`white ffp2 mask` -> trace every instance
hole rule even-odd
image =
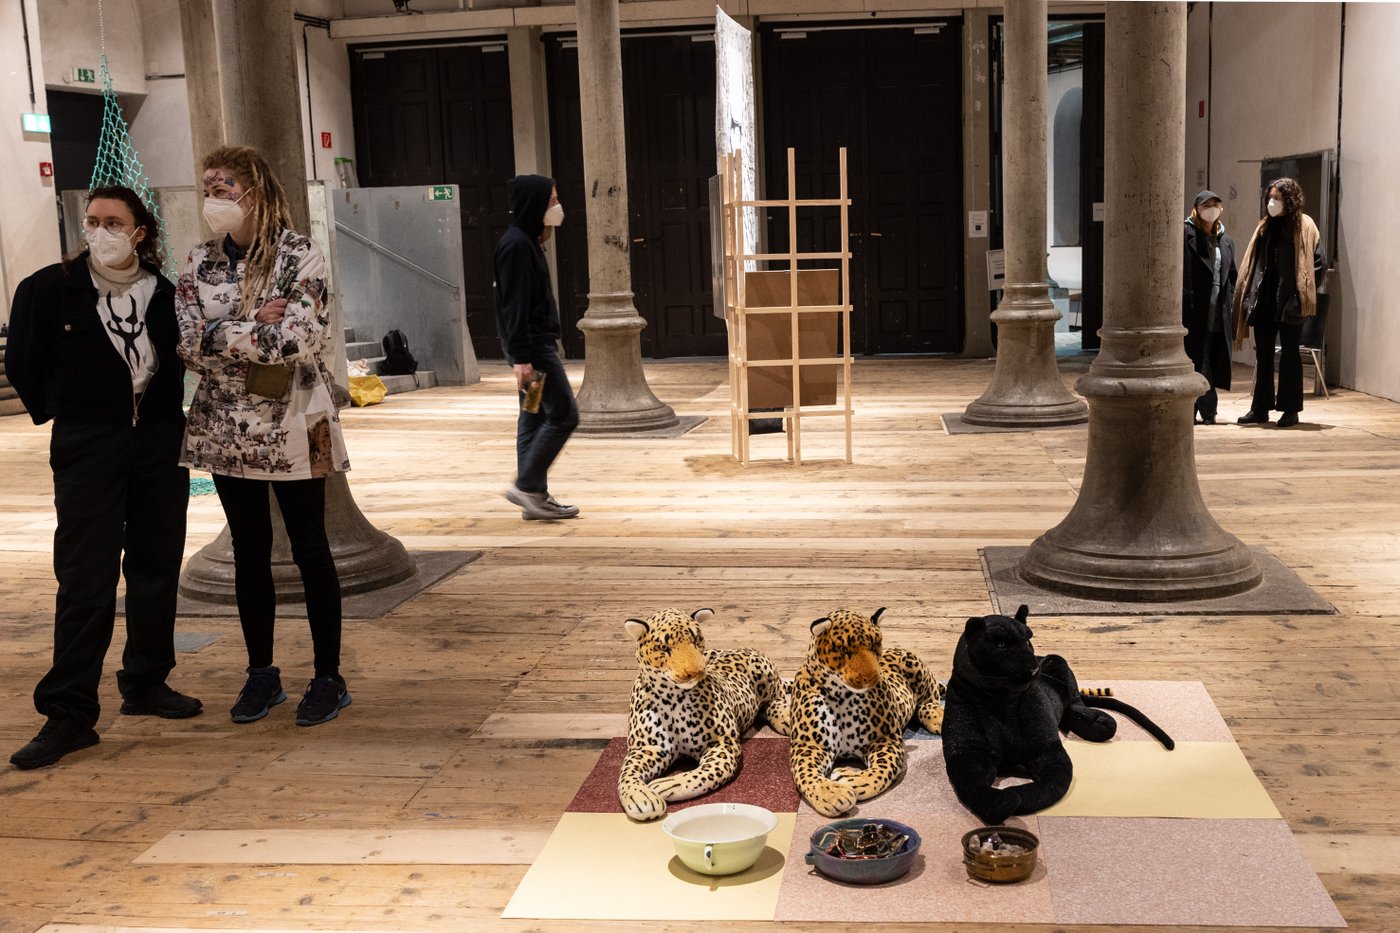
[[[1282,215],[1284,210],[1283,203],[1280,199],[1274,198],[1270,198],[1267,203],[1267,211],[1270,216],[1276,218]]]
[[[245,213],[238,203],[246,193],[238,199],[231,201],[213,197],[205,197],[203,215],[211,230],[217,235],[229,234],[237,230],[243,224]]]
[[[1212,206],[1200,210],[1199,214],[1202,219],[1211,225],[1218,220],[1222,213],[1222,208],[1217,206]]]
[[[561,204],[554,204],[548,208],[544,215],[543,222],[545,226],[557,227],[561,226],[565,217],[565,213]]]
[[[102,226],[86,232],[86,238],[91,255],[102,265],[111,268],[120,268],[126,265],[135,250],[130,235],[108,230]]]

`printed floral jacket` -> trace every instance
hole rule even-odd
[[[281,324],[261,325],[240,311],[240,290],[246,263],[231,263],[219,238],[193,248],[176,285],[176,313],[180,328],[179,354],[200,378],[188,415],[181,465],[226,476],[276,480],[315,478],[350,469],[341,427],[331,390],[331,377],[321,357],[329,342],[329,314],[325,302],[325,262],[314,242],[290,229],[282,234],[266,301],[283,296],[289,301]],[[250,394],[245,383],[251,363],[292,365],[291,388],[279,399]]]

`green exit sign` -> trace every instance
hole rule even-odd
[[[454,201],[454,194],[452,186],[448,185],[441,185],[427,187],[426,198],[427,201]]]
[[[72,74],[72,80],[76,83],[81,83],[96,84],[96,74],[95,69],[90,68],[74,67]]]

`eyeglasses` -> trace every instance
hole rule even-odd
[[[869,822],[863,827],[826,831],[817,846],[829,855],[840,858],[862,860],[888,857],[902,851],[909,840],[909,836],[895,831],[891,827]]]
[[[101,227],[109,232],[117,233],[136,226],[133,224],[120,221],[114,218],[110,218],[105,221],[99,221],[97,218],[89,217],[84,219],[84,227],[90,231],[94,231],[99,227]]]

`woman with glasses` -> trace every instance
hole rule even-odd
[[[286,699],[273,655],[276,600],[272,570],[272,530],[269,493],[275,495],[302,582],[313,645],[314,671],[296,713],[296,724],[309,727],[335,718],[352,700],[340,671],[341,592],[325,528],[325,486],[330,473],[350,469],[324,355],[329,339],[325,262],[312,240],[293,229],[287,196],[264,157],[251,147],[223,147],[202,159],[203,216],[216,237],[192,250],[179,279],[176,301],[182,357],[202,377],[190,408],[183,463],[211,473],[227,519],[234,553],[236,600],[248,655],[247,680],[229,714],[236,724],[258,721]]]
[[[35,709],[48,719],[34,739],[10,757],[23,770],[52,764],[68,753],[96,744],[102,664],[114,632],[118,576],[125,575],[126,642],[117,676],[122,714],[185,718],[201,713],[201,701],[174,691],[165,681],[175,665],[173,637],[189,488],[188,471],[181,466],[183,367],[178,354],[173,285],[160,273],[159,224],[137,194],[124,187],[102,187],[90,192],[84,220],[86,251],[34,273],[20,284],[13,299],[5,363],[7,375],[36,425],[52,421],[50,444],[57,522],[54,540],[54,569],[57,582],[53,664],[34,690]]]

